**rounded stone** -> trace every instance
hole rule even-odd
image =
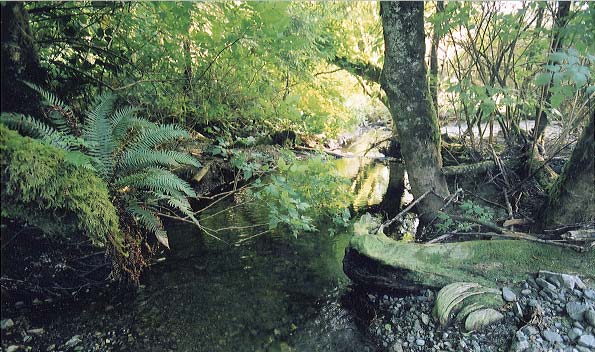
[[[585,321],[593,327],[595,327],[595,311],[594,309],[590,309],[583,313]]]
[[[516,294],[509,288],[508,287],[504,287],[503,289],[502,287],[502,296],[505,301],[509,302],[513,302],[517,300]]]
[[[579,338],[583,333],[584,332],[580,329],[575,327],[568,332],[568,337],[573,341]]]
[[[552,344],[557,343],[555,342],[562,343],[563,340],[561,336],[556,332],[549,330],[544,330],[541,335],[542,335],[543,338]]]
[[[578,345],[581,346],[589,348],[594,348],[595,350],[595,337],[592,335],[583,335],[579,338],[578,343]]]

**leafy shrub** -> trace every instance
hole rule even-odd
[[[328,162],[323,156],[317,156],[304,160],[297,160],[293,153],[288,152],[283,156],[279,158],[277,164],[277,173],[271,176],[269,182],[257,182],[255,196],[265,203],[269,213],[269,229],[275,229],[281,224],[287,225],[294,236],[303,231],[309,232],[317,230],[314,224],[315,220],[330,219],[335,226],[343,227],[349,226],[350,214],[348,208],[353,198],[349,189],[350,184],[348,180],[338,175],[334,169],[333,164]]]
[[[486,208],[480,206],[471,201],[467,200],[459,205],[459,209],[463,214],[465,216],[474,218],[484,222],[491,222],[493,217],[492,211]],[[436,229],[439,233],[443,233],[451,231],[471,231],[473,224],[469,222],[455,222],[447,213],[440,213],[438,216],[439,221],[436,225]]]

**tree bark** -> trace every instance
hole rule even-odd
[[[401,150],[408,174],[413,195],[418,197],[430,190],[445,198],[449,193],[445,178],[441,173],[442,161],[440,153],[440,136],[437,119],[430,105],[425,63],[425,43],[423,9],[424,4],[420,2],[381,2],[381,9],[385,46],[385,57],[381,80],[381,84],[388,97],[390,111],[398,133],[401,144]],[[421,201],[417,208],[422,224],[431,221],[444,202],[442,198],[432,194]]]
[[[432,96],[432,100],[435,112],[438,116],[438,84],[439,80],[438,71],[438,53],[439,43],[441,38],[438,33],[435,27],[434,27],[432,35],[432,39],[430,55],[430,72],[429,79],[430,91]],[[436,1],[436,14],[443,12],[444,8],[444,1]]]
[[[594,137],[595,133],[595,116],[591,115],[590,120],[581,137],[574,149],[570,159],[565,166],[563,171],[550,192],[548,203],[544,213],[546,227],[556,226],[566,224],[595,221],[595,167],[594,163],[595,147]]]
[[[39,110],[39,99],[35,92],[21,82],[26,81],[42,85],[47,79],[47,73],[40,65],[29,24],[28,14],[21,2],[7,2],[2,5],[1,20],[1,53],[2,67],[1,72],[2,80],[1,87],[2,91],[0,111],[17,112],[28,114],[36,114]]]
[[[569,16],[571,1],[558,1],[558,7],[553,19],[554,20],[552,38],[550,46],[550,54],[559,51],[562,47],[563,39],[562,30],[566,25],[568,21],[568,14]],[[544,111],[544,107],[550,104],[551,97],[551,93],[548,86],[544,86],[541,97],[542,101],[541,107],[537,108],[536,120],[537,124],[535,127],[534,138],[535,142],[539,140],[543,134],[548,123],[548,118],[546,112]],[[548,64],[554,64],[554,63],[548,60]]]

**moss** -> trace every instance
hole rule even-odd
[[[109,243],[122,252],[122,242],[117,212],[110,199],[106,184],[90,170],[70,163],[68,153],[27,137],[22,136],[0,124],[0,159],[2,186],[2,217],[24,221],[39,228],[47,234],[59,236],[70,236],[76,231],[81,231],[89,237],[95,245],[102,246]]]
[[[430,286],[440,287],[457,281],[476,282],[489,287],[496,287],[503,283],[519,281],[525,278],[527,274],[542,270],[546,270],[579,274],[585,278],[595,279],[595,252],[580,253],[559,247],[531,242],[514,240],[474,241],[444,244],[426,245],[411,243],[407,244],[395,241],[383,236],[364,235],[352,237],[350,245],[359,252],[384,264],[401,269],[407,269],[409,278]]]

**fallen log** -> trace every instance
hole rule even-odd
[[[582,254],[565,248],[539,243],[521,240],[496,240],[472,241],[429,245],[399,242],[382,235],[360,235],[352,237],[343,261],[343,270],[354,283],[376,288],[400,291],[416,291],[426,288],[439,288],[455,282],[474,282],[491,288],[525,279],[528,274],[540,270],[545,270],[579,274],[587,280],[595,280],[595,253],[591,251]]]
[[[463,164],[452,166],[448,166],[442,167],[442,172],[445,176],[468,175],[473,175],[485,173],[492,170],[496,169],[498,166],[494,160],[486,160],[481,162],[473,163]],[[503,164],[507,167],[513,167],[515,163],[515,160],[509,160],[502,160]]]

